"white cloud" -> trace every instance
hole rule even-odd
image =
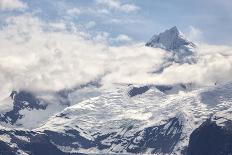
[[[105,44],[108,43],[109,33],[105,32],[98,32],[96,36],[94,38],[93,36],[93,41],[103,43]]]
[[[24,3],[19,0],[0,0],[0,10],[5,10],[3,11],[8,10],[19,10],[27,8],[27,7],[26,3]]]
[[[84,84],[97,78],[103,75],[102,82],[105,86],[114,83],[154,84],[160,84],[185,83],[194,82],[200,84],[213,84],[216,82],[224,82],[232,80],[232,47],[222,46],[201,45],[199,48],[199,58],[197,64],[173,64],[169,67],[165,69],[163,73],[159,74],[152,74],[151,72],[158,69],[166,60],[165,58],[170,56],[169,53],[160,49],[145,47],[144,43],[140,44],[133,44],[116,47],[108,45],[109,34],[104,32],[100,33],[91,40],[83,37],[84,32],[77,31],[69,32],[61,24],[55,23],[46,23],[31,15],[27,14],[14,17],[9,17],[5,26],[0,31],[0,71],[1,95],[9,95],[10,90],[23,88],[35,91],[55,91],[67,88],[71,88],[77,85]],[[118,36],[118,40],[129,40],[126,36]],[[62,27],[59,31],[54,31],[54,24],[56,30],[57,26]]]
[[[136,11],[140,8],[139,7],[133,4],[124,4],[120,1],[122,0],[96,0],[97,3],[100,4],[104,5],[110,8],[111,9],[113,9],[129,13],[130,12]]]
[[[99,43],[100,42],[106,44],[121,45],[125,45],[129,43],[133,43],[132,37],[131,39],[129,36],[128,36],[124,34],[121,34],[115,37],[112,37],[108,34],[110,33],[104,32],[98,32],[95,37],[91,37],[93,38],[92,40]]]
[[[105,9],[97,9],[97,11],[96,12],[100,14],[109,14],[109,10]]]
[[[118,35],[115,39],[114,37],[113,41],[120,42],[131,42],[132,40],[130,37],[124,34],[122,34]]]
[[[66,25],[65,24],[61,22],[56,22],[58,23],[50,23],[49,25],[52,29],[57,30],[66,30]]]
[[[202,34],[203,36],[203,34],[201,30],[193,26],[190,26],[189,29],[190,30],[186,33],[185,34],[188,39],[194,42],[198,42],[196,43],[202,42],[203,38]]]
[[[121,6],[121,2],[118,0],[97,0],[95,1],[99,4],[103,4],[108,6],[112,8],[119,8]]]
[[[94,21],[91,21],[87,22],[88,23],[84,26],[88,29],[92,28],[96,26],[96,22]]]
[[[121,10],[125,12],[132,12],[138,10],[139,8],[133,4],[123,4],[125,5],[121,5]]]
[[[123,20],[119,19],[118,19],[112,18],[114,19],[111,19],[108,21],[105,22],[112,23],[116,24],[123,23]]]
[[[109,19],[103,22],[106,22],[104,23],[113,24],[111,23],[116,24],[137,24],[143,22],[141,20],[133,19],[123,18],[125,19],[121,18],[120,19],[118,18],[111,18],[113,19]]]
[[[5,84],[1,87],[0,94],[7,94],[13,89],[23,88],[33,90],[47,90],[54,91],[70,87],[91,81],[107,72],[112,72],[113,74],[117,74],[116,78],[121,74],[126,74],[126,68],[135,68],[130,70],[132,75],[139,71],[146,72],[149,67],[150,70],[149,62],[154,65],[157,63],[149,55],[156,55],[156,58],[162,57],[162,50],[154,52],[154,49],[145,48],[141,51],[139,47],[122,47],[119,49],[108,46],[103,40],[107,40],[108,34],[103,32],[96,37],[94,41],[83,39],[81,32],[71,33],[65,30],[57,31],[47,31],[55,25],[53,24],[48,24],[41,21],[37,18],[29,15],[21,15],[23,16],[12,17],[8,18],[8,24],[0,30],[0,46],[1,50],[0,55],[0,82]],[[144,56],[144,58],[140,60],[140,65],[135,66],[133,60],[135,57],[140,58]],[[53,25],[49,28],[47,27]]]
[[[77,16],[81,14],[81,10],[77,8],[73,8],[71,9],[70,9],[66,12],[70,15],[73,16]]]

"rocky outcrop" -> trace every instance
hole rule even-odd
[[[222,126],[217,125],[216,121],[211,121],[213,120],[209,119],[207,121],[203,123],[200,127],[193,131],[193,133],[191,134],[188,148],[187,155],[228,155],[232,154],[232,122],[230,121],[226,121],[224,125]]]

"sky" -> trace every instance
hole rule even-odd
[[[5,18],[13,14],[18,15],[16,14],[30,13],[35,15],[45,21],[51,22],[72,23],[81,29],[100,39],[107,37],[109,38],[110,43],[117,45],[118,44],[132,41],[141,41],[145,42],[150,39],[153,35],[171,27],[176,26],[193,41],[200,42],[205,42],[210,44],[225,45],[232,45],[232,36],[230,32],[232,31],[232,4],[230,0],[58,0],[54,1],[48,0],[0,0],[1,13],[0,18]]]
[[[116,83],[125,84],[161,84],[170,85],[182,83],[193,83],[200,86],[207,86],[232,81],[232,54],[231,35],[230,35],[232,12],[230,0],[206,0],[202,1],[198,0],[191,1],[183,0],[174,0],[170,1],[158,0],[60,0],[53,1],[49,0],[0,0],[0,83],[2,84],[0,90],[0,100],[9,96],[12,90],[27,90],[46,94],[66,89],[70,89],[86,83],[98,80],[105,87],[110,87]],[[145,43],[155,34],[174,26],[177,26],[186,38],[197,44],[196,53],[196,63],[191,64],[185,63],[182,64],[173,62],[160,73],[154,73],[167,63],[167,60],[172,60],[173,56],[171,52],[157,48],[145,47]]]

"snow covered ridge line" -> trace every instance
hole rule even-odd
[[[95,152],[101,152],[106,153],[112,147],[111,153],[117,153],[118,150],[122,150],[126,147],[126,152],[130,151],[145,152],[152,152],[158,149],[160,144],[159,144],[155,137],[168,136],[164,133],[176,133],[180,134],[179,136],[183,134],[183,130],[186,130],[186,122],[180,122],[174,119],[170,119],[176,121],[172,122],[162,123],[158,126],[151,127],[146,127],[141,130],[136,128],[136,123],[132,126],[128,124],[127,128],[124,128],[121,134],[121,129],[117,130],[118,126],[112,130],[112,125],[110,130],[101,129],[99,132],[95,133],[88,132],[88,126],[83,126],[82,121],[86,121],[90,125],[95,123],[88,122],[87,118],[83,117],[83,113],[87,113],[86,117],[100,115],[103,113],[97,109],[95,115],[91,114],[92,109],[91,107],[97,108],[98,103],[104,103],[104,98],[109,104],[119,101],[122,96],[118,95],[123,92],[121,87],[118,91],[117,88],[114,93],[110,92],[103,96],[98,99],[100,100],[94,100],[86,104],[79,103],[69,108],[65,114],[54,118],[46,124],[44,129],[50,129],[45,133],[50,137],[49,139],[55,142],[56,146],[64,151],[73,150],[74,148],[78,148],[77,152],[88,153],[95,147]],[[141,105],[141,108],[148,106],[148,103],[152,102],[157,102],[154,97],[159,96],[156,94],[150,90],[150,91],[143,94],[132,100],[136,101],[132,104],[127,105],[127,102],[122,102],[122,106],[128,106],[127,110],[131,110],[131,106],[135,106],[136,102]],[[191,101],[189,104],[180,101],[179,105],[174,103],[170,111],[164,108],[157,111],[157,112],[161,111],[169,113],[172,112],[174,107],[177,109],[184,106],[183,103],[191,111]],[[212,93],[218,97],[222,95],[224,91],[227,91],[231,89],[230,84],[224,86],[218,87],[219,91],[210,90],[207,92]],[[182,125],[177,128],[177,133],[175,128],[171,127],[174,122],[178,122]],[[162,106],[161,102],[156,105],[151,104],[149,109],[156,109],[158,105]],[[121,102],[118,102],[110,108],[112,110],[108,112],[113,114],[114,110],[120,110],[112,108]],[[154,134],[154,138],[153,136],[146,140],[147,133],[149,135]],[[148,145],[147,141],[153,142],[152,145]],[[157,115],[154,113],[154,116],[157,120],[159,115]],[[179,141],[174,140],[174,144],[177,145]],[[110,99],[114,97],[116,98],[111,103]],[[141,99],[145,101],[145,105],[141,103]],[[163,152],[164,151],[171,148],[162,148]],[[130,144],[131,138],[134,139],[132,144]],[[71,140],[74,144],[67,144]],[[172,101],[168,100],[171,103],[166,106],[171,106]],[[105,120],[98,119],[95,121],[103,121]],[[62,141],[67,141],[65,146]],[[119,140],[124,142],[121,145],[121,141],[118,145]],[[67,149],[73,145],[73,149]],[[100,109],[104,109],[105,105],[103,107],[99,107]],[[61,137],[55,140],[54,139],[55,137]],[[186,146],[182,145],[181,150]],[[80,114],[82,110],[84,110],[82,115]],[[131,147],[127,148],[127,143]],[[105,117],[106,120],[111,117]],[[156,129],[158,128],[162,129],[161,131]],[[167,116],[162,119],[166,120]],[[134,107],[139,111],[138,107]],[[191,113],[190,117],[194,117]],[[139,133],[139,137],[135,136]],[[171,141],[169,137],[167,141]],[[188,101],[184,99],[183,101],[187,102]],[[174,147],[171,147],[172,152]],[[209,95],[207,94],[203,93],[203,95]],[[150,95],[151,99],[148,99]],[[142,150],[146,148],[146,151]],[[180,139],[182,139],[183,137],[181,136]],[[141,123],[145,122],[143,120]],[[95,127],[99,124],[97,123]],[[107,126],[106,124],[102,126]],[[202,115],[198,115],[198,117]],[[92,127],[94,130],[94,126]]]

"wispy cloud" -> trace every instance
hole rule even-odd
[[[81,10],[78,8],[71,8],[73,9],[70,9],[66,12],[70,15],[73,16],[77,16],[81,14]]]
[[[96,22],[94,21],[90,21],[84,26],[88,29],[93,28],[95,25],[96,27]]]
[[[192,41],[193,42],[199,43],[203,41],[203,33],[200,29],[193,26],[190,26],[187,33],[185,33],[185,35],[187,39]]]
[[[127,3],[125,4],[120,1],[122,0],[96,0],[97,4],[99,4],[107,6],[108,8],[117,10],[129,13],[129,12],[133,12],[139,9],[139,7],[133,4],[127,4]]]
[[[19,0],[1,0],[0,3],[0,10],[6,11],[7,10],[21,10],[27,8],[27,4]]]
[[[122,43],[125,44],[131,42],[132,42],[132,38],[131,38],[128,36],[124,34],[122,34],[118,35],[116,38],[112,38],[111,41],[118,43]]]

